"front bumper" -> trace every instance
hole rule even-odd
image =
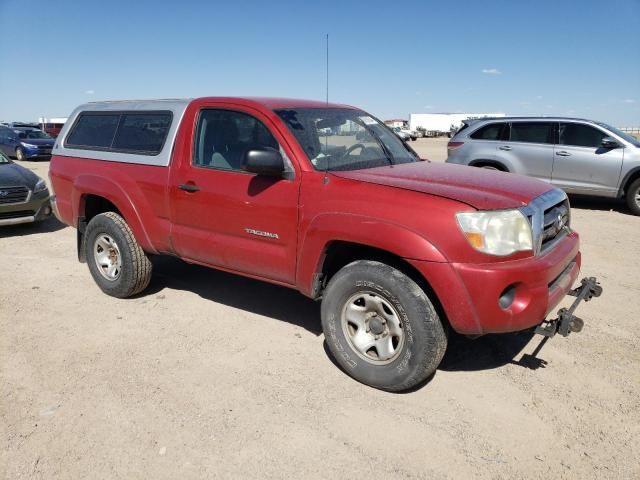
[[[46,147],[38,148],[28,147],[22,146],[22,150],[26,158],[32,160],[41,159],[46,160],[50,160],[52,153],[52,147]]]
[[[427,279],[438,297],[453,329],[459,333],[471,335],[520,331],[540,325],[546,317],[570,291],[579,274],[581,262],[578,236],[571,232],[547,253],[523,259],[483,264],[438,263],[415,261],[411,262]]]
[[[49,217],[52,213],[50,202],[49,190],[45,190],[36,194],[30,193],[26,202],[7,205],[0,205],[0,226],[12,225],[36,222],[44,220]]]

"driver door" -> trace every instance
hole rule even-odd
[[[298,217],[298,202],[300,178],[288,160],[292,156],[283,146],[283,139],[268,119],[250,111],[212,104],[199,110],[191,149],[171,173],[171,235],[175,251],[185,259],[288,284],[294,284],[295,276]],[[242,159],[249,149],[267,147],[280,149],[289,165],[289,172],[283,177],[268,177],[245,172],[241,169]]]

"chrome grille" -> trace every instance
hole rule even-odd
[[[541,235],[541,246],[543,250],[560,235],[565,233],[570,224],[570,212],[567,200],[544,211],[544,218],[543,229]]]
[[[8,204],[21,203],[26,201],[29,194],[29,189],[24,186],[20,186],[16,187],[0,187],[0,205],[4,204]]]
[[[570,231],[570,207],[568,199],[566,195],[562,190],[554,189],[536,198],[520,210],[527,216],[531,224],[533,234],[534,252],[538,254],[544,253],[550,249]]]

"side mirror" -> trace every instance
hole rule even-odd
[[[609,149],[617,148],[621,146],[620,145],[614,138],[610,137],[604,137],[601,143],[601,147]]]
[[[242,164],[242,169],[248,172],[268,176],[282,176],[285,170],[285,167],[283,158],[279,151],[271,148],[261,148],[259,149],[251,149],[246,152]]]

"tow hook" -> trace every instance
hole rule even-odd
[[[569,308],[563,308],[559,310],[557,318],[550,320],[546,320],[535,329],[535,333],[543,336],[543,339],[531,354],[524,354],[519,363],[532,369],[539,368],[547,363],[543,360],[536,358],[547,341],[558,333],[564,337],[568,336],[571,332],[580,332],[584,325],[584,321],[580,318],[573,314],[581,301],[588,301],[595,297],[599,297],[602,293],[603,289],[597,281],[595,277],[589,277],[581,280],[581,285],[567,293],[571,296],[577,297]]]
[[[551,338],[557,333],[564,337],[568,336],[571,332],[577,332],[581,331],[585,321],[573,314],[583,300],[587,302],[593,298],[602,295],[602,288],[595,277],[582,278],[579,287],[573,289],[567,294],[576,298],[569,308],[561,308],[558,312],[558,317],[551,320],[545,320],[542,324],[537,326],[535,332],[540,335]]]

